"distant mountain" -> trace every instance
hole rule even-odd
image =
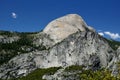
[[[11,32],[7,31],[0,31],[0,76],[1,80],[7,79],[8,80],[42,80],[46,79],[47,80],[104,80],[102,79],[109,80],[113,80],[120,79],[119,77],[120,69],[119,71],[120,66],[119,61],[120,63],[120,42],[112,40],[107,39],[99,35],[95,30],[95,29],[87,25],[83,19],[79,15],[75,14],[71,14],[64,16],[54,20],[47,25],[44,30],[40,32],[28,33]]]

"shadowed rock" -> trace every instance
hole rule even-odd
[[[53,21],[49,23],[43,31],[37,34],[33,41],[34,44],[39,45],[43,45],[46,47],[50,47],[45,50],[39,51],[34,51],[29,53],[23,54],[18,55],[10,60],[7,64],[2,65],[0,68],[0,78],[7,79],[5,78],[18,77],[24,76],[26,75],[32,71],[38,68],[45,68],[54,67],[58,67],[60,66],[65,67],[73,65],[84,65],[88,67],[90,66],[94,71],[103,67],[106,68],[110,68],[111,65],[113,65],[114,61],[113,61],[115,57],[116,57],[114,52],[108,44],[106,40],[95,32],[95,30],[91,27],[87,26],[87,25],[84,21],[79,15],[75,14],[70,14],[65,16],[64,16]]]

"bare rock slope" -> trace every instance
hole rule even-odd
[[[116,55],[105,39],[96,33],[94,29],[88,26],[80,16],[76,14],[70,14],[63,17],[57,19],[49,23],[45,29],[41,32],[37,34],[33,41],[34,44],[39,45],[43,45],[47,47],[49,46],[50,47],[45,49],[47,50],[38,51],[34,51],[29,53],[23,54],[18,55],[10,60],[7,64],[2,65],[0,68],[0,78],[6,79],[14,77],[19,77],[27,75],[29,73],[34,70],[38,68],[42,68],[57,67],[61,66],[64,67],[72,65],[84,65],[89,67],[89,65],[90,65],[92,69],[98,69],[102,67],[106,67],[110,68],[114,62],[115,57]]]
[[[45,33],[49,35],[50,35],[50,36],[56,43],[62,40],[67,37],[68,37],[68,35],[72,34],[78,31],[78,30],[83,31],[87,30],[85,29],[87,26],[83,20],[79,15],[75,14],[69,14],[69,15],[59,18],[49,23],[43,31]]]

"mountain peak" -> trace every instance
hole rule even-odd
[[[82,17],[77,14],[69,14],[67,15],[54,20],[48,24],[44,30],[42,31],[45,33],[49,35],[50,35],[51,39],[52,39],[56,42],[58,42],[69,36],[69,35],[74,33],[80,30],[81,31],[86,31],[87,25],[83,19],[82,18]]]

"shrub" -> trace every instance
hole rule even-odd
[[[16,79],[19,80],[44,80],[42,79],[43,75],[48,74],[46,75],[51,75],[55,73],[57,70],[61,68],[62,67],[50,67],[52,68],[42,69],[37,69],[26,76],[21,78]]]

